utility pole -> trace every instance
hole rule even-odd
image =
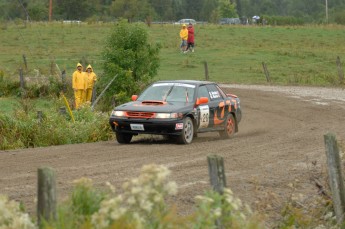
[[[51,22],[52,18],[52,6],[53,2],[54,1],[50,0],[49,5],[49,22]]]
[[[325,0],[325,4],[326,16],[326,23],[328,23],[328,0]]]

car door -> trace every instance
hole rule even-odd
[[[196,107],[198,115],[198,128],[201,132],[202,131],[206,129],[209,128],[210,122],[210,109],[209,104],[202,104],[197,107]],[[206,97],[210,102],[210,98],[208,90],[206,86],[207,85],[202,85],[198,87],[197,98]]]

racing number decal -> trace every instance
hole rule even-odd
[[[199,128],[207,128],[209,124],[209,106],[207,105],[202,105],[204,106],[199,106],[200,112],[200,124]]]

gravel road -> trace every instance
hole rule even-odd
[[[96,186],[103,187],[107,181],[118,187],[125,181],[138,175],[141,167],[146,164],[155,163],[165,165],[172,170],[171,179],[176,181],[179,187],[179,194],[170,200],[175,203],[182,214],[187,214],[193,211],[194,196],[203,193],[210,188],[206,158],[208,154],[217,154],[224,157],[228,185],[236,195],[261,213],[273,220],[279,217],[280,210],[293,191],[307,197],[317,195],[318,191],[312,178],[316,176],[321,182],[325,181],[325,155],[323,135],[330,131],[335,133],[340,141],[345,138],[345,91],[337,88],[291,87],[248,85],[220,85],[229,93],[237,94],[241,99],[243,118],[239,126],[239,131],[234,138],[227,140],[220,139],[218,133],[209,133],[201,134],[189,145],[177,145],[162,138],[149,136],[144,137],[135,137],[130,145],[120,145],[113,141],[84,144],[68,145],[8,151],[0,151],[0,193],[8,195],[12,199],[23,202],[30,213],[34,214],[37,176],[37,167],[50,166],[56,169],[59,199],[65,199],[72,187],[72,181],[81,177],[88,177],[94,180]],[[291,190],[291,184],[296,188]]]

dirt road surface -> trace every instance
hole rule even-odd
[[[210,154],[217,154],[224,157],[227,183],[237,197],[271,218],[279,217],[281,208],[292,193],[291,184],[295,185],[297,192],[306,196],[317,195],[318,190],[311,178],[317,175],[321,182],[325,182],[325,151],[323,135],[329,131],[335,133],[340,141],[345,138],[345,91],[338,89],[317,88],[222,85],[226,91],[238,95],[241,99],[243,118],[239,126],[239,133],[231,140],[221,140],[216,132],[201,134],[189,145],[178,145],[158,137],[146,136],[142,138],[136,137],[130,145],[120,145],[113,141],[84,144],[57,146],[42,148],[7,151],[0,151],[0,193],[7,195],[12,199],[23,202],[30,213],[35,214],[35,203],[37,176],[37,167],[50,166],[56,170],[59,200],[65,199],[71,189],[73,180],[83,177],[91,178],[97,186],[102,187],[108,181],[118,187],[125,181],[138,175],[143,165],[153,163],[165,165],[172,170],[171,179],[176,181],[179,187],[178,195],[172,199],[182,213],[191,213],[195,195],[201,194],[210,189],[206,157]]]

